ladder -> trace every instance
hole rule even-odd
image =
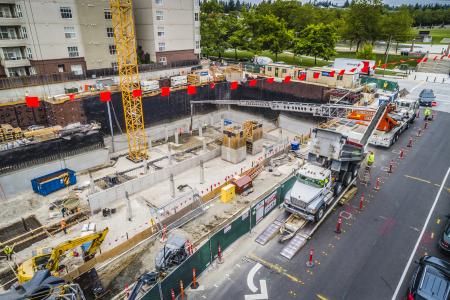
[[[370,173],[371,168],[366,164],[364,164],[360,167],[364,169],[364,170],[360,176],[359,177],[359,182],[367,187],[369,184],[370,186],[371,178],[371,171]]]
[[[264,245],[274,237],[279,231],[281,227],[284,223],[286,219],[286,217],[284,213],[279,216],[278,216],[276,220],[272,223],[257,237],[255,241],[259,244]]]
[[[282,250],[281,249],[280,255],[290,260],[306,243],[307,239],[303,236],[300,234],[296,234]]]

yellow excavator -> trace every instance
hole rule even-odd
[[[84,261],[88,261],[94,257],[96,252],[104,240],[108,232],[108,228],[106,228],[102,231],[93,233],[70,240],[64,242],[58,245],[49,251],[39,251],[31,258],[22,263],[18,268],[17,273],[19,283],[23,283],[32,279],[36,271],[46,269],[50,271],[54,276],[58,276],[60,269],[59,262],[64,253],[77,247],[81,246],[83,253],[82,253]]]

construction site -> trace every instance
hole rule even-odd
[[[18,101],[1,101],[0,106],[0,244],[3,253],[0,259],[0,299],[186,299],[231,299],[209,288],[226,277],[220,271],[226,252],[233,264],[240,264],[230,253],[242,254],[278,274],[284,275],[297,284],[305,282],[288,274],[287,270],[250,255],[250,251],[261,251],[278,239],[276,251],[284,262],[292,262],[313,240],[313,236],[338,207],[354,208],[350,203],[360,198],[359,212],[370,202],[369,190],[378,192],[387,179],[378,173],[391,175],[429,127],[436,113],[422,122],[418,98],[392,80],[373,76],[369,61],[360,61],[354,69],[336,69],[330,66],[305,69],[277,63],[221,65],[208,60],[199,60],[195,66],[174,68],[156,72],[139,72],[130,1],[111,1],[111,11],[118,57],[118,76],[114,77],[48,85],[40,95],[38,87]],[[380,162],[393,153],[399,158],[372,169],[374,149],[380,149]],[[347,215],[340,213],[335,233],[340,234],[352,219],[350,209]],[[319,265],[311,251],[306,267]],[[222,267],[228,277],[232,267]],[[407,145],[395,148],[406,139]]]

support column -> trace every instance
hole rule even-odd
[[[173,174],[170,174],[170,189],[171,197],[174,198],[175,196],[175,187],[174,178]]]
[[[174,134],[175,144],[179,144],[179,130],[177,127]]]
[[[171,151],[170,142],[168,145],[168,153],[169,165],[172,165],[172,155]]]
[[[201,122],[199,125],[198,131],[199,129],[199,137],[202,137],[203,136],[203,132],[201,131],[203,131]]]
[[[165,142],[167,142],[169,137],[168,129],[169,128],[165,127]]]
[[[203,184],[204,182],[204,161],[202,160],[200,160],[200,183]]]
[[[132,210],[131,203],[130,201],[128,192],[126,190],[125,194],[126,198],[127,210],[127,215],[128,221],[132,221]]]

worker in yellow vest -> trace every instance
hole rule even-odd
[[[12,256],[14,252],[13,247],[14,249],[14,244],[12,247],[7,245],[5,247],[4,245],[3,251],[5,255],[7,260],[12,260]]]
[[[375,160],[375,156],[373,152],[374,151],[370,151],[369,156],[368,154],[367,164],[369,167],[372,166]]]
[[[425,121],[430,120],[431,120],[431,117],[432,113],[431,109],[427,107],[426,109],[425,107],[424,114],[424,119]]]

